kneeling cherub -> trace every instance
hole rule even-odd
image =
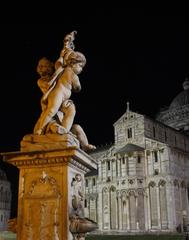
[[[36,81],[43,94],[41,101],[42,114],[36,124],[33,132],[38,134],[37,132],[45,122],[45,127],[43,127],[43,134],[48,133],[53,133],[62,134],[67,133],[70,131],[76,136],[80,143],[82,149],[85,151],[96,149],[94,145],[88,143],[87,137],[84,131],[81,126],[77,124],[73,124],[74,118],[76,113],[75,106],[72,100],[68,99],[62,100],[56,108],[59,110],[50,111],[50,106],[54,106],[51,102],[48,106],[48,101],[52,101],[54,104],[57,103],[56,99],[51,99],[51,97],[57,98],[56,92],[59,91],[63,93],[62,89],[54,90],[55,91],[51,96],[49,92],[53,90],[51,89],[55,81],[54,76],[54,64],[47,59],[43,57],[39,62],[37,68],[38,74],[42,77]],[[75,66],[76,63],[80,63],[81,59],[81,55],[79,53],[79,60],[78,58],[77,51],[76,54],[72,54],[70,57],[71,59],[68,57],[67,61],[70,67],[73,63],[73,68],[76,73],[80,72],[81,67]],[[61,70],[56,76],[62,78],[63,72],[61,76]],[[47,118],[44,116],[50,116],[47,122],[45,119]],[[59,81],[66,83],[63,81],[64,77]],[[62,86],[60,85],[56,88],[61,88]],[[77,86],[81,86],[78,83]],[[75,56],[76,58],[72,58]],[[49,93],[49,98],[48,96]]]

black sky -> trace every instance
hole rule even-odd
[[[187,16],[183,11],[162,13],[139,9],[112,8],[108,10],[96,9],[81,14],[72,12],[71,18],[68,12],[63,14],[61,23],[43,24],[43,20],[37,24],[0,24],[1,35],[0,40],[1,64],[1,88],[0,100],[1,114],[1,125],[0,152],[19,151],[19,144],[24,135],[31,133],[35,123],[40,113],[40,101],[41,93],[36,83],[39,77],[36,72],[36,67],[39,59],[44,56],[54,61],[58,58],[62,45],[64,36],[73,30],[77,30],[75,42],[76,50],[85,54],[87,63],[80,77],[82,88],[81,92],[73,94],[71,98],[74,100],[77,110],[75,122],[82,125],[91,143],[98,145],[109,143],[113,141],[113,123],[126,111],[126,102],[130,101],[130,109],[153,118],[160,108],[169,105],[171,101],[182,89],[182,84],[189,71],[189,24]],[[15,169],[1,163],[2,168],[7,171],[8,178],[12,181]]]

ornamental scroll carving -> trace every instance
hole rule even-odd
[[[29,190],[26,194],[25,197],[30,197],[37,194],[38,195],[40,195],[40,193],[44,195],[45,192],[45,196],[52,195],[59,198],[61,197],[61,194],[59,190],[59,187],[55,178],[51,176],[48,176],[46,172],[43,171],[41,177],[38,178],[32,181],[30,185]],[[43,189],[43,191],[41,191],[41,186]],[[44,187],[45,187],[47,191],[45,191]]]

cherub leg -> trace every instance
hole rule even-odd
[[[88,140],[86,135],[84,131],[80,125],[76,124],[74,124],[71,129],[71,132],[76,135],[80,143],[81,147],[84,151],[95,149],[97,148],[93,145],[88,143]]]
[[[61,109],[62,110],[64,114],[63,119],[61,124],[67,131],[68,132],[69,132],[73,124],[74,119],[76,112],[74,103],[72,101],[68,100],[69,101],[66,101],[63,105]]]
[[[57,97],[53,99],[49,99],[48,105],[45,111],[43,111],[41,115],[39,121],[38,119],[37,127],[36,125],[35,129],[34,133],[39,135],[42,134],[43,130],[56,114],[58,111],[62,102],[62,98],[58,97]]]

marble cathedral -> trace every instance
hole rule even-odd
[[[86,176],[85,181],[86,188],[85,193],[85,212],[86,216],[93,220],[98,222],[100,232],[151,232],[155,231],[160,232],[164,231],[168,232],[183,231],[188,223],[189,205],[189,104],[189,82],[187,79],[183,84],[184,90],[175,97],[169,107],[160,112],[155,120],[148,117],[129,110],[129,105],[127,105],[127,110],[114,124],[114,145],[98,148],[90,154],[98,161],[98,171],[92,172]]]

